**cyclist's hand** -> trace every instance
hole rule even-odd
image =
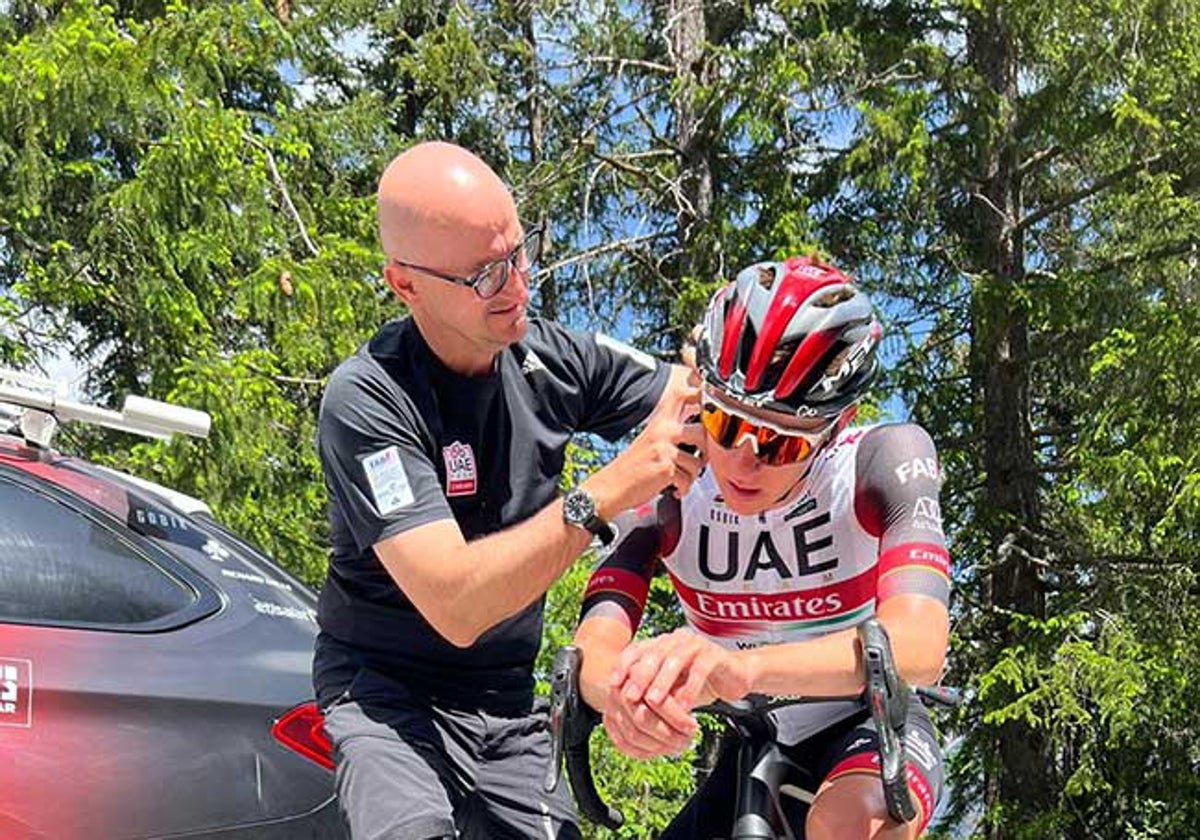
[[[643,701],[673,727],[681,730],[695,723],[689,710],[717,699],[733,701],[750,692],[750,675],[742,658],[687,629],[679,629],[672,633],[635,643],[625,649],[614,668],[611,683],[622,687],[622,697],[628,702]]]
[[[690,744],[696,728],[695,722],[688,718],[690,726],[686,732],[681,731],[665,721],[652,707],[641,701],[631,702],[625,699],[620,686],[613,685],[607,689],[603,725],[612,743],[621,752],[636,759],[646,759],[666,755],[677,755],[683,752]]]
[[[699,412],[699,387],[689,382],[686,369],[676,366],[667,389],[645,427],[625,450],[610,463],[583,482],[595,499],[602,517],[609,520],[619,512],[647,502],[669,486],[681,495],[686,492],[701,470],[704,433],[696,418]]]

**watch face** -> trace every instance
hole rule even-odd
[[[590,496],[585,492],[576,490],[569,493],[564,497],[563,506],[564,517],[569,522],[582,525],[588,521],[595,513],[595,505]]]

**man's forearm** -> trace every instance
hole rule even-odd
[[[445,576],[440,587],[440,604],[430,604],[430,611],[445,617],[439,630],[455,645],[468,646],[487,630],[519,612],[543,595],[590,543],[591,534],[563,522],[561,501],[557,500],[525,522],[465,544],[454,550],[446,560]]]
[[[576,631],[575,643],[582,651],[582,665],[580,677],[580,689],[586,703],[599,713],[605,712],[605,699],[614,666],[634,633],[627,623],[616,618],[600,616],[585,619]]]

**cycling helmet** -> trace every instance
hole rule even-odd
[[[883,330],[867,297],[839,270],[806,257],[794,257],[782,262],[762,262],[743,269],[732,282],[718,290],[708,305],[697,346],[697,363],[704,380],[731,398],[754,407],[795,416],[835,419],[863,396],[877,375],[876,350]]]

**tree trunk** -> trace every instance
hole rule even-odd
[[[545,122],[542,105],[543,97],[539,95],[540,81],[537,65],[538,46],[534,24],[535,2],[525,2],[518,5],[521,16],[522,36],[526,43],[525,85],[526,91],[525,108],[528,127],[529,157],[530,172],[537,172],[544,159]],[[550,320],[557,320],[559,306],[558,291],[552,273],[536,279],[541,306],[539,314]],[[542,226],[546,231],[542,246],[542,254],[549,254],[552,241],[545,208],[541,207],[534,218],[527,219],[534,225]]]
[[[1044,597],[1037,569],[1021,552],[998,550],[1024,528],[1036,533],[1041,517],[1033,436],[1028,314],[1023,293],[1025,255],[1021,236],[1011,231],[1022,210],[1018,141],[1015,135],[1019,94],[1015,45],[1003,16],[1003,3],[992,1],[971,20],[968,35],[969,57],[982,85],[977,119],[973,132],[979,147],[977,162],[981,184],[973,208],[976,269],[980,277],[973,300],[973,374],[982,391],[986,511],[982,512],[998,555],[990,583],[990,607],[1044,618]],[[1043,736],[1021,722],[1005,723],[999,733],[998,765],[987,784],[988,807],[1003,803],[1026,815],[1053,807],[1048,759]],[[1017,642],[1017,632],[1001,611],[996,630],[1003,646]],[[991,829],[994,838],[1011,836],[1003,825]]]
[[[707,40],[707,30],[703,0],[668,0],[668,38],[677,84],[674,100],[675,136],[677,150],[680,157],[676,214],[681,274],[695,277],[707,262],[701,250],[693,247],[700,228],[710,218],[713,199],[713,176],[711,163],[713,119],[705,114],[699,88],[705,81],[704,53]]]

